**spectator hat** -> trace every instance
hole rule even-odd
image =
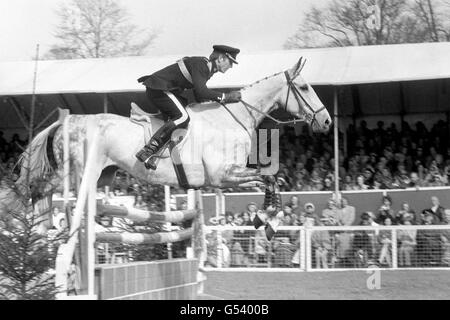
[[[305,210],[309,207],[311,207],[314,211],[315,209],[315,207],[313,203],[309,202],[307,203],[306,203],[304,207],[305,209]]]

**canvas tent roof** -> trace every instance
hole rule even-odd
[[[225,74],[213,77],[208,84],[212,88],[239,87],[246,85],[273,73],[289,68],[302,56],[306,57],[308,62],[304,70],[304,77],[313,85],[338,85],[450,78],[450,43],[423,43],[415,44],[328,48],[278,51],[255,54],[242,53],[239,57],[240,64]],[[135,80],[145,74],[149,74],[177,60],[181,56],[165,56],[161,57],[136,57],[97,59],[57,60],[39,61],[36,94],[60,93],[113,92],[142,92],[144,87]],[[31,94],[33,81],[34,61],[23,62],[0,62],[0,95],[14,95]]]

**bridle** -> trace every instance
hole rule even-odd
[[[288,84],[288,90],[284,107],[284,109],[287,113],[287,104],[291,90],[299,106],[301,106],[300,99],[303,101],[307,108],[311,111],[312,115],[305,112],[303,112],[303,115],[306,121],[309,122],[310,126],[312,126],[317,120],[316,118],[317,114],[326,109],[325,106],[323,106],[317,110],[314,110],[312,107],[297,88],[294,83],[295,78],[300,74],[301,68],[300,70],[295,77],[291,79],[291,78],[288,71],[284,71],[285,76]],[[292,123],[296,123],[295,118],[292,122]]]
[[[256,124],[256,120],[250,110],[250,109],[255,111],[261,114],[275,122],[277,126],[278,125],[294,124],[306,121],[311,127],[317,121],[316,117],[318,113],[319,113],[326,109],[324,105],[319,110],[314,110],[295,85],[294,80],[300,73],[304,65],[304,62],[296,73],[295,77],[291,78],[288,70],[280,72],[268,77],[264,78],[263,80],[273,77],[277,76],[283,72],[285,76],[288,86],[288,91],[286,97],[285,103],[283,108],[287,113],[287,104],[289,100],[290,93],[292,92],[300,108],[302,100],[306,106],[311,112],[313,114],[310,114],[303,110],[302,118],[295,118],[291,120],[285,121],[281,121],[273,117],[269,114],[265,112],[261,111],[252,105],[246,102],[241,99],[240,101],[246,108],[250,115]],[[237,122],[247,130],[243,124],[239,120],[227,107],[225,104],[222,104],[225,108],[233,117]]]

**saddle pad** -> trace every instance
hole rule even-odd
[[[152,118],[154,118],[161,113],[151,114],[146,112],[141,109],[136,103],[132,102],[130,112],[130,121],[139,125],[142,126],[144,133],[144,141],[147,145],[154,133],[152,123]],[[166,143],[156,155],[159,158],[166,158],[170,156],[169,152],[167,149],[168,143]],[[176,145],[176,148],[180,151],[183,146],[190,131],[190,126],[188,126],[186,135],[182,137],[181,141],[179,140]]]

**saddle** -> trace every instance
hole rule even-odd
[[[181,163],[180,152],[190,131],[190,125],[187,129],[186,135],[182,136],[178,136],[176,140],[170,140],[164,145],[161,148],[155,155],[156,159],[156,166],[161,159],[171,157],[180,186],[187,189],[190,189],[185,173],[183,165]],[[151,114],[142,110],[136,103],[132,102],[130,112],[130,121],[143,127],[144,141],[146,145],[149,141],[154,133],[153,128],[152,119],[154,120],[160,113]]]

